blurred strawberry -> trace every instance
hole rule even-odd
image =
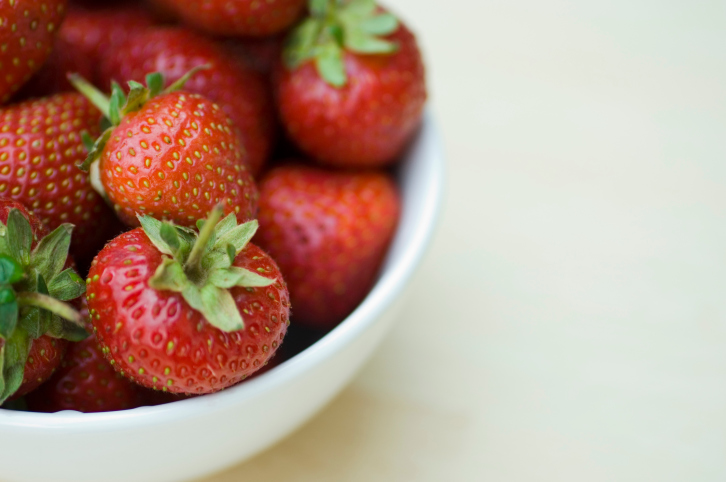
[[[48,96],[53,94],[71,91],[75,90],[66,77],[68,73],[77,73],[91,79],[95,76],[95,66],[91,59],[61,37],[56,40],[54,50],[43,66],[18,93],[16,98],[24,99]]]
[[[282,32],[292,25],[301,15],[305,7],[305,0],[211,0],[199,1],[177,0],[155,0],[160,4],[176,14],[189,25],[214,35],[259,37],[272,35]]]
[[[372,285],[397,225],[400,208],[396,186],[387,174],[376,172],[337,172],[294,164],[273,169],[262,178],[260,185],[259,233],[255,239],[277,262],[289,287],[294,323],[321,329],[331,328],[344,319],[365,297]]]
[[[82,412],[104,412],[134,408],[143,405],[146,390],[118,374],[104,358],[94,335],[84,340],[70,345],[58,369],[52,377],[38,389],[27,396],[26,401],[29,409],[42,412],[55,412],[63,410],[74,410]]]
[[[116,5],[105,5],[101,8],[89,9],[74,7],[70,9],[60,29],[59,36],[66,45],[70,46],[74,54],[90,60],[96,70],[103,59],[120,44],[150,27],[153,23],[152,15],[140,6]],[[93,76],[86,76],[79,69],[78,73],[95,83],[99,80],[95,70]],[[105,90],[110,90],[109,84],[97,84]]]
[[[4,103],[29,80],[34,73],[38,71],[51,53],[56,34],[66,12],[67,0],[5,0],[0,3],[0,73],[0,104]]]

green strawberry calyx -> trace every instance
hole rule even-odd
[[[180,293],[190,306],[201,313],[210,324],[226,332],[244,329],[244,321],[229,290],[233,287],[244,287],[250,289],[270,286],[278,281],[233,265],[235,258],[246,246],[258,228],[258,222],[254,220],[238,225],[234,212],[222,219],[223,208],[219,204],[210,214],[206,221],[200,220],[197,224],[199,231],[160,221],[150,216],[139,215],[138,219],[148,238],[165,257],[149,281],[149,286],[158,290],[168,290]]]
[[[86,159],[79,166],[83,171],[90,172],[91,185],[106,199],[105,190],[100,181],[97,162],[114,130],[125,116],[142,108],[150,99],[181,90],[189,79],[201,70],[209,69],[209,65],[202,65],[192,69],[178,80],[167,87],[162,73],[158,72],[151,73],[146,76],[146,86],[133,80],[128,82],[130,92],[126,95],[119,83],[113,82],[111,96],[109,97],[94,86],[81,76],[75,73],[68,74],[68,79],[75,88],[100,110],[104,117],[101,122],[101,129],[102,133],[95,141],[85,132],[83,136],[83,142],[88,152]]]
[[[63,224],[41,240],[35,240],[29,220],[15,207],[9,213],[6,225],[0,222],[0,405],[17,390],[22,383],[25,364],[33,340],[45,335],[79,342],[87,336],[80,313],[65,302],[80,297],[86,290],[85,281],[71,268],[64,269],[67,260],[73,226],[69,224]],[[33,241],[39,241],[33,249]]]
[[[375,0],[309,0],[310,16],[301,22],[291,33],[286,42],[284,53],[284,60],[287,67],[292,70],[309,60],[313,60],[319,75],[331,86],[339,88],[347,84],[347,76],[344,63],[344,50],[359,54],[374,54],[383,55],[395,53],[398,49],[398,44],[382,38],[395,32],[399,27],[399,23],[395,16],[380,10],[377,6]]]

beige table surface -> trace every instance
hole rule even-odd
[[[388,0],[418,32],[429,60],[432,103],[446,135],[449,165],[448,198],[437,238],[417,278],[406,312],[368,365],[336,400],[294,435],[261,455],[205,482],[260,481],[639,481],[726,481],[726,18],[726,3],[721,1],[619,0],[600,1],[512,0]]]

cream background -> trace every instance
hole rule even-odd
[[[726,191],[726,3],[715,0],[507,0],[387,0],[418,33],[430,64],[431,103],[445,134],[449,165],[448,196],[438,234],[415,282],[408,309],[370,363],[340,397],[298,432],[262,455],[204,482],[261,481],[639,481],[726,481]]]

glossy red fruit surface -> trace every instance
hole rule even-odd
[[[47,412],[55,412],[63,410],[73,410],[89,413],[122,410],[141,406],[144,401],[145,389],[119,375],[105,359],[97,343],[96,336],[92,336],[78,343],[70,343],[67,351],[59,367],[52,377],[37,390],[28,395],[26,399],[29,408],[34,411]]]
[[[74,224],[72,252],[82,254],[87,250],[99,249],[104,240],[99,237],[113,220],[113,213],[91,186],[88,175],[80,170],[76,164],[84,160],[87,154],[80,135],[85,131],[92,136],[98,135],[99,112],[79,93],[67,93],[10,106],[0,110],[0,196],[5,196],[23,203],[52,230],[64,222]]]
[[[289,27],[300,17],[305,7],[305,0],[207,0],[202,2],[198,1],[176,0],[155,0],[177,15],[189,25],[215,35],[242,36],[269,36],[283,31]]]
[[[246,65],[243,60],[231,57],[221,46],[206,38],[184,29],[176,28],[152,28],[133,36],[104,57],[101,67],[101,83],[108,86],[113,79],[125,86],[128,80],[144,81],[145,75],[151,72],[162,72],[168,84],[175,82],[194,67],[208,65],[208,69],[196,73],[185,85],[184,90],[202,95],[219,104],[222,109],[232,120],[238,129],[250,171],[254,175],[258,174],[270,153],[274,137],[275,115],[270,91],[264,77]]]
[[[260,196],[259,230],[254,240],[276,260],[287,281],[293,309],[294,322],[317,328],[331,328],[347,316],[362,300],[371,288],[397,225],[400,209],[400,202],[396,187],[387,174],[376,172],[335,172],[317,168],[298,165],[288,165],[273,169],[260,181]]]
[[[39,70],[52,51],[54,39],[66,12],[67,0],[4,0],[0,5],[0,82],[0,104],[4,103],[29,80],[34,73]]]
[[[100,176],[109,198],[121,219],[130,226],[138,226],[137,213],[171,220],[178,225],[193,226],[218,204],[225,203],[225,214],[235,212],[239,221],[253,219],[257,210],[258,191],[252,177],[248,170],[240,140],[231,122],[218,105],[204,97],[186,92],[175,92],[150,99],[140,110],[126,115],[115,129],[104,149],[100,161]]]
[[[385,166],[395,161],[402,152],[420,123],[426,96],[424,65],[414,35],[402,24],[397,31],[385,38],[398,44],[398,51],[389,55],[362,55],[345,51],[343,57],[348,83],[342,87],[333,87],[321,78],[311,60],[292,70],[280,66],[276,72],[275,91],[279,113],[287,134],[306,153],[323,164],[346,168],[364,168]]]
[[[138,228],[120,236],[110,243],[99,253],[89,273],[88,302],[93,324],[100,344],[117,371],[147,387],[167,390],[174,393],[202,394],[217,391],[237,383],[262,367],[278,348],[286,333],[289,313],[289,299],[284,282],[274,261],[258,247],[248,244],[235,259],[234,265],[262,274],[278,282],[265,288],[230,288],[231,293],[237,307],[244,317],[245,329],[227,333],[209,324],[199,312],[191,308],[179,293],[149,288],[149,280],[162,261],[162,254],[150,241],[142,229]]]
[[[52,338],[46,335],[44,335],[39,338],[33,340],[25,367],[22,385],[18,389],[13,396],[13,398],[20,397],[31,392],[37,388],[50,377],[61,363],[68,343],[66,340]]]

